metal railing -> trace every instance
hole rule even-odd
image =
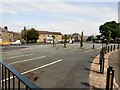
[[[2,60],[1,59],[0,64],[1,68],[0,66],[1,74],[1,83],[0,87],[1,85],[0,89],[3,90],[12,90],[10,89],[15,90],[15,89],[19,90],[23,89],[28,90],[43,90],[28,79],[28,78],[22,75],[21,74],[21,73],[16,70],[16,69],[12,67]]]

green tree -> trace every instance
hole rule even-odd
[[[27,30],[27,40],[28,42],[32,42],[36,43],[39,36],[39,32],[33,28],[29,29],[31,30]]]
[[[120,38],[120,23],[116,23],[115,21],[110,21],[112,22],[107,22],[100,26],[99,29],[102,36],[104,36],[105,39],[108,39],[108,32],[110,33],[109,36],[110,34],[109,38],[110,37],[116,41],[117,38]],[[108,30],[109,30],[110,31],[108,31]]]
[[[92,35],[88,37],[87,40],[88,41],[93,41],[94,37],[93,35]]]
[[[82,30],[81,37],[80,44],[80,48],[82,48],[83,47],[84,39],[83,31]]]
[[[107,30],[106,35],[107,35],[106,38],[106,45],[108,45],[112,38],[111,37],[111,31],[109,30]]]

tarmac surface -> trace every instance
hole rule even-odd
[[[90,67],[93,60],[98,54],[101,46],[101,44],[97,44],[95,45],[95,49],[92,49],[92,45],[94,44],[89,44],[85,43],[84,46],[83,50],[79,48],[79,43],[75,43],[73,44],[67,44],[67,48],[65,48],[64,49],[63,44],[59,44],[54,47],[51,45],[39,45],[13,46],[3,47],[2,52],[2,56],[3,60],[16,69],[31,80],[33,82],[42,88],[84,88],[89,88],[89,79]]]
[[[12,66],[33,82],[42,88],[74,88],[85,89],[89,90],[92,85],[91,84],[89,80],[91,69],[91,64],[93,64],[93,61],[99,53],[101,48],[101,44],[93,44],[95,45],[95,49],[92,49],[93,45],[92,43],[86,43],[84,44],[84,48],[79,48],[79,43],[75,43],[73,44],[67,44],[67,48],[65,48],[64,49],[63,44],[58,44],[54,47],[51,45],[30,45],[12,46],[6,46],[2,47],[2,51],[1,56],[2,54],[2,59],[10,65]],[[100,87],[96,87],[97,90]],[[96,66],[94,68],[98,69]]]

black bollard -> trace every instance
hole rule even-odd
[[[111,52],[112,50],[112,44],[111,46]]]
[[[119,43],[117,46],[117,49],[119,49]]]
[[[113,81],[114,75],[114,71],[113,67],[109,66],[107,69],[107,73],[106,82],[106,90],[113,90]]]
[[[115,46],[114,44],[113,50],[115,51]]]
[[[103,74],[104,72],[104,64],[105,58],[103,57],[101,58],[100,67],[100,73]]]
[[[94,43],[93,45],[93,50],[94,48]]]
[[[108,50],[108,54],[109,52],[109,45],[108,48],[107,47]]]

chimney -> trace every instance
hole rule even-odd
[[[24,27],[24,30],[26,30],[26,27]]]
[[[8,27],[6,26],[3,27],[5,28],[3,29],[8,30]]]

